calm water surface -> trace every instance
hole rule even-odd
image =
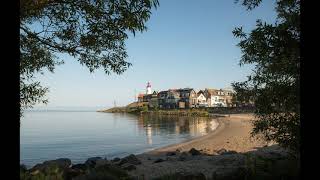
[[[217,124],[214,120],[207,118],[155,116],[137,116],[129,114],[121,114],[101,113],[90,111],[26,111],[21,121],[20,136],[20,162],[30,167],[46,160],[50,160],[63,157],[71,159],[73,163],[83,163],[87,158],[97,156],[109,158],[123,157],[129,154],[136,154],[145,152],[153,149],[180,142],[199,136],[204,135],[216,128]]]

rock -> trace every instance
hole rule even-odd
[[[96,168],[92,169],[91,169],[88,171],[87,171],[81,175],[74,178],[71,179],[73,180],[118,180],[122,179],[122,180],[126,179],[130,179],[127,171],[122,168],[118,166],[110,165],[106,165],[104,166],[100,166]]]
[[[176,179],[179,180],[206,180],[206,178],[204,174],[199,172],[197,173],[177,173],[176,175]]]
[[[35,171],[38,170],[43,171],[48,170],[55,167],[60,169],[64,169],[63,170],[71,166],[71,160],[66,158],[59,158],[61,159],[52,160],[43,162],[42,164],[38,164],[34,166],[31,170],[31,171]]]
[[[210,156],[214,156],[219,155],[217,152],[212,152]]]
[[[131,154],[131,155],[125,157],[121,159],[119,165],[126,164],[124,163],[129,163],[134,165],[138,165],[142,163],[141,162],[135,155]]]
[[[70,168],[77,170],[85,171],[87,168],[88,167],[84,164],[76,164],[74,165]]]
[[[234,150],[229,151],[223,148],[221,149],[217,151],[216,150],[217,154],[222,155],[235,154],[239,153],[235,151],[232,151]]]
[[[180,156],[178,159],[178,161],[185,161],[186,159],[186,157],[184,156]]]
[[[69,180],[73,179],[73,178],[78,176],[84,173],[83,172],[83,171],[79,169],[73,169],[69,168],[65,170],[64,173],[64,179]]]
[[[168,156],[173,156],[177,154],[174,152],[169,152],[165,154]]]
[[[179,148],[175,150],[177,151],[175,152],[181,152],[181,149]]]
[[[202,153],[194,148],[192,148],[189,152],[190,154],[194,156],[197,155],[202,155],[200,154]]]
[[[217,154],[222,154],[227,152],[227,150],[223,148],[215,152],[219,153]]]
[[[99,157],[90,157],[92,158],[88,158],[85,163],[86,165],[90,167],[94,167],[96,165],[96,161],[103,158]]]
[[[221,155],[233,154],[237,154],[237,152],[235,151],[229,151],[221,153]]]
[[[95,168],[96,167],[107,165],[110,165],[111,163],[106,159],[100,159],[96,160]]]
[[[185,152],[184,152],[179,156],[178,160],[181,161],[185,161],[187,158],[188,154]]]
[[[153,162],[155,163],[159,163],[165,161],[163,159],[159,158]]]
[[[125,170],[132,171],[130,170],[135,170],[136,168],[136,166],[132,164],[126,163],[122,165],[121,168]]]
[[[40,170],[31,170],[31,174],[30,172],[31,175],[36,175],[40,173]]]
[[[121,160],[121,159],[117,157],[113,159],[112,162],[117,162]]]
[[[214,163],[215,164],[221,166],[226,166],[230,167],[232,166],[236,166],[244,161],[242,161],[243,156],[232,155],[225,156],[223,155],[219,155],[218,157],[212,158],[212,159]]]
[[[250,175],[246,168],[240,167],[234,167],[232,168],[222,168],[215,172],[214,171],[213,178],[213,179],[218,180],[232,180],[247,179],[248,174],[250,178]]]

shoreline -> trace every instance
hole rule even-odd
[[[193,139],[159,148],[143,153],[136,155],[136,157],[142,162],[135,169],[129,172],[129,174],[135,177],[143,177],[146,179],[151,179],[176,173],[189,174],[193,174],[202,173],[207,178],[212,178],[212,173],[215,172],[223,174],[229,174],[235,170],[246,166],[247,157],[249,156],[253,157],[257,155],[272,158],[281,156],[285,157],[286,155],[283,150],[274,144],[265,142],[261,139],[251,138],[250,133],[252,129],[251,121],[254,120],[253,114],[232,114],[234,115],[216,118],[219,124],[215,130],[203,136],[197,137]],[[269,155],[270,151],[275,155]]]
[[[218,124],[216,128],[209,132],[208,134],[192,138],[178,143],[168,145],[154,149],[153,150],[142,153],[140,154],[157,154],[169,151],[176,151],[180,147],[194,142],[201,141],[201,139],[205,138],[209,136],[212,136],[217,133],[223,130],[225,126],[225,123],[219,119],[218,118],[214,118],[213,121],[216,121],[217,125]],[[138,155],[140,155],[139,153]]]
[[[232,126],[232,124],[236,122],[233,121],[238,121],[242,119],[246,121],[249,119],[253,118],[252,113],[247,113],[243,114],[212,114],[213,117],[211,117],[212,121],[214,121],[218,124],[214,129],[210,131],[206,134],[195,137],[176,143],[158,147],[154,149],[150,149],[139,153],[135,153],[136,156],[145,155],[145,154],[149,155],[153,155],[160,154],[171,151],[175,151],[179,149],[179,151],[183,152],[184,151],[188,151],[192,148],[194,148],[198,150],[206,150],[207,155],[208,154],[217,154],[213,151],[218,150],[224,148],[219,146],[213,148],[209,148],[207,147],[211,145],[207,142],[211,142],[217,138],[221,140],[221,139],[225,139],[224,136],[222,138],[221,135],[229,134],[230,128],[230,122]],[[245,152],[246,150],[245,151],[241,151],[231,148],[226,148],[224,149],[234,150],[238,152]],[[27,165],[27,166],[31,168],[35,165]],[[38,164],[43,162],[39,162],[35,164]],[[265,144],[260,147],[267,145]],[[211,151],[207,151],[209,150],[211,149]],[[51,160],[46,160],[49,161]],[[24,163],[19,163],[22,164]]]
[[[192,147],[198,150],[202,150],[208,154],[216,154],[215,152],[221,149],[231,150],[239,152],[245,152],[257,149],[268,144],[262,140],[259,140],[255,138],[251,138],[249,134],[252,128],[250,121],[254,118],[253,114],[231,114],[230,116],[218,117],[213,119],[218,123],[218,126],[211,132],[205,135],[197,137],[178,143],[169,145],[139,154],[140,155],[146,154],[150,155],[159,154],[171,151],[175,151],[178,149],[181,151],[189,151]],[[240,142],[245,142],[241,145]],[[236,141],[241,140],[238,142]]]
[[[234,114],[229,116],[213,118],[218,124],[214,130],[205,135],[197,137],[178,143],[162,147],[136,155],[132,154],[126,157],[107,160],[100,157],[91,157],[86,162],[78,164],[73,164],[70,159],[62,158],[45,162],[36,166],[29,170],[20,166],[20,170],[26,174],[33,176],[47,168],[59,166],[65,173],[75,173],[71,176],[85,176],[87,169],[93,168],[93,172],[98,171],[102,173],[106,173],[116,169],[116,172],[122,172],[133,178],[142,179],[166,178],[169,177],[173,178],[182,177],[200,177],[203,179],[210,179],[218,177],[230,177],[236,175],[245,177],[250,174],[253,162],[254,168],[265,171],[264,166],[259,166],[255,165],[256,159],[263,160],[263,164],[270,164],[271,161],[284,167],[299,169],[299,161],[290,159],[287,152],[282,148],[275,144],[271,144],[257,139],[251,139],[250,134],[252,127],[251,121],[254,120],[253,114]],[[267,172],[273,175],[274,169],[270,168]],[[284,166],[283,162],[287,163]]]
[[[214,121],[219,125],[212,130],[207,133],[207,134],[189,138],[190,139],[186,139],[174,144],[165,145],[163,146],[157,147],[150,149],[146,149],[139,152],[132,152],[131,154],[139,155],[144,153],[148,153],[148,152],[164,148],[170,146],[172,146],[183,143],[186,143],[193,140],[197,140],[197,139],[210,134],[215,131],[219,128],[221,123],[218,122],[217,118],[222,117],[226,116],[225,115],[217,114],[213,114],[213,117],[211,117],[212,121]],[[27,164],[20,161],[19,163],[22,165],[24,165],[28,168],[26,169],[30,169],[33,167],[38,164],[40,164],[46,161],[49,161],[54,160],[53,158],[51,159],[42,160],[35,162],[37,163],[29,164],[27,162]],[[86,159],[82,161],[76,160],[72,160],[73,164],[80,164],[85,163]],[[121,156],[116,156],[111,158],[118,158],[116,157],[122,158],[130,154],[129,152],[129,154]],[[69,157],[65,157],[63,156],[60,158],[68,158],[69,160]],[[176,115],[173,115],[172,116],[173,117]],[[90,157],[87,158],[91,158],[91,155]],[[169,116],[171,116],[172,115],[168,115]],[[100,156],[103,157],[105,156]]]

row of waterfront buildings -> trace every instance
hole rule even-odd
[[[233,105],[232,99],[233,95],[233,90],[219,89],[205,88],[204,90],[200,90],[197,92],[192,88],[169,89],[169,90],[157,92],[158,91],[151,91],[151,86],[149,81],[146,88],[146,94],[138,94],[138,102],[147,102],[149,107],[153,108],[170,109],[178,108],[182,109],[186,108],[205,107],[232,107]]]

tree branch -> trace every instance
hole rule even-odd
[[[60,46],[56,44],[52,44],[46,40],[39,37],[35,34],[29,31],[29,30],[22,26],[20,26],[20,30],[21,29],[25,32],[30,36],[36,39],[41,42],[41,43],[50,47],[54,49],[56,49],[60,51],[64,51],[68,53],[74,53],[81,54],[81,52],[76,50],[77,47],[68,48]]]

